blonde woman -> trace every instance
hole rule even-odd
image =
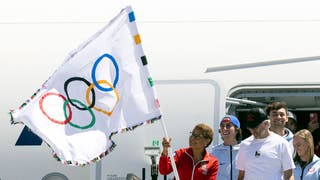
[[[313,138],[311,132],[305,129],[303,129],[295,133],[293,140],[293,144],[295,152],[294,159],[294,160],[296,167],[294,170],[294,177],[295,179],[312,180],[320,180],[320,161],[319,157],[314,154],[314,149]]]

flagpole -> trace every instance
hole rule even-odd
[[[168,154],[170,158],[171,164],[173,169],[174,175],[176,179],[176,180],[180,180],[179,177],[176,166],[173,156],[173,152],[171,147],[169,147],[168,150]],[[165,137],[168,138],[169,138],[168,134],[164,120],[163,115],[161,119],[161,121],[160,119],[162,125],[163,131],[164,129]]]
[[[90,178],[88,179],[93,180],[102,180],[102,160],[99,161],[94,163],[90,165]]]

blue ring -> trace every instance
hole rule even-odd
[[[100,85],[97,81],[95,74],[97,67],[101,60],[105,57],[109,58],[113,64],[115,68],[116,72],[116,75],[113,83],[113,87],[116,88],[116,85],[118,81],[119,77],[119,70],[118,65],[115,60],[114,57],[109,54],[105,53],[107,54],[104,54],[97,59],[94,64],[91,72],[92,79],[95,86],[96,87],[100,90],[103,91],[107,92],[110,91],[114,90],[111,88],[105,88],[101,86]]]

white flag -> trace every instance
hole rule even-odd
[[[111,140],[112,135],[121,132],[131,130],[140,125],[152,122],[161,118],[161,113],[153,82],[147,67],[147,60],[143,52],[141,41],[136,25],[134,14],[130,6],[120,12],[112,21],[67,57],[65,61],[34,95],[16,110],[11,111],[12,123],[23,123],[46,142],[52,149],[55,157],[63,163],[82,166],[100,159],[111,151],[115,147],[115,143]]]

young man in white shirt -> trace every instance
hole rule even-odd
[[[293,180],[293,170],[295,167],[292,157],[292,154],[290,149],[289,144],[286,140],[277,134],[270,131],[270,121],[267,116],[265,112],[262,108],[254,108],[249,111],[247,118],[246,125],[252,135],[246,139],[241,142],[236,162],[237,169],[239,169],[239,173],[238,180],[250,180],[254,179],[265,180]]]

